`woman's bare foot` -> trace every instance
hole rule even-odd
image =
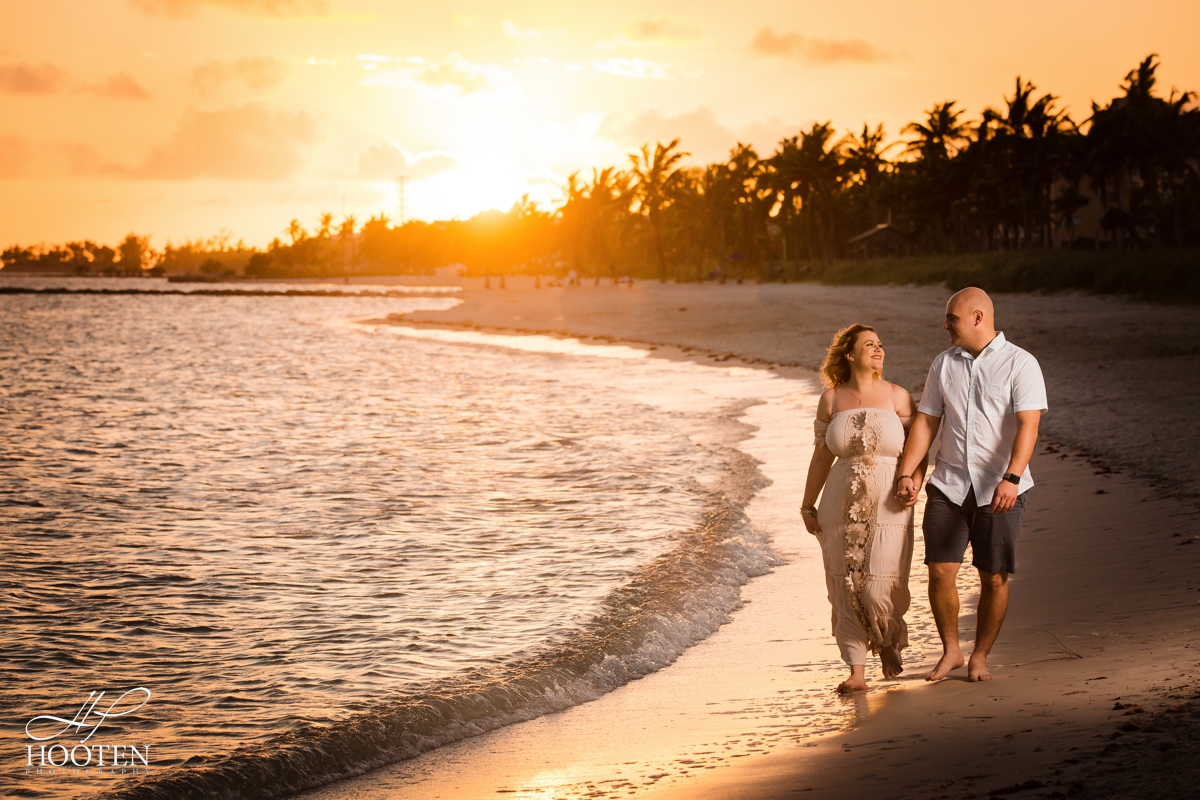
[[[868,689],[865,679],[865,665],[851,665],[851,676],[841,683],[837,688],[838,693],[842,694],[846,694],[858,691],[864,691]]]
[[[838,685],[837,690],[839,694],[846,694],[858,691],[864,691],[869,688],[864,678],[852,676]]]
[[[986,660],[986,656],[978,656],[973,654],[968,665],[968,681],[975,682],[989,681],[994,678],[987,667]]]
[[[889,646],[881,648],[880,655],[883,672],[885,679],[891,680],[904,671],[901,658],[899,652],[893,647]]]
[[[963,666],[965,663],[960,650],[956,649],[946,651],[933,670],[926,675],[924,680],[931,681],[939,681],[948,676],[950,672]]]

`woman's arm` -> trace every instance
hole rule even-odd
[[[822,532],[817,522],[815,512],[805,513],[804,509],[814,509],[818,498],[836,458],[823,441],[816,444],[809,468],[801,508],[801,513],[805,526],[809,533],[816,534]],[[819,400],[816,417],[818,421],[827,424],[831,420],[834,395],[833,389],[824,391]]]
[[[801,508],[814,508],[836,457],[825,445],[815,447],[808,471]],[[814,513],[806,513],[802,512],[802,518],[809,533],[816,534],[822,532]]]

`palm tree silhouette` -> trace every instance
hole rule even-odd
[[[865,195],[868,224],[872,225],[879,221],[878,204],[879,185],[891,166],[885,155],[888,150],[899,145],[899,141],[884,145],[886,137],[883,124],[878,124],[873,131],[865,122],[860,135],[850,134],[846,140],[845,165],[850,178],[861,186]]]
[[[633,187],[638,213],[646,216],[650,225],[658,266],[660,281],[666,281],[667,269],[663,236],[662,216],[664,211],[672,202],[681,177],[677,164],[690,153],[677,151],[680,139],[676,138],[664,146],[661,142],[657,143],[652,156],[649,144],[642,146],[639,153],[629,155],[632,166],[632,172],[636,180]]]
[[[1034,101],[1035,85],[1017,75],[1013,97],[1005,99],[1006,107],[1003,112],[991,108],[985,109],[983,116],[986,123],[992,126],[994,133],[987,145],[990,150],[990,162],[1005,165],[1005,174],[1000,185],[1016,210],[1021,235],[1017,237],[1018,249],[1033,241],[1035,229],[1043,246],[1049,246],[1052,221],[1051,191],[1059,158],[1060,137],[1072,131],[1074,126],[1066,112],[1055,108],[1056,97],[1048,93]]]
[[[967,142],[971,127],[963,118],[963,111],[955,108],[957,101],[944,101],[928,110],[924,123],[912,122],[902,130],[915,137],[907,143],[905,152],[916,159],[910,164],[911,184],[908,192],[912,211],[930,229],[939,250],[954,250],[957,245],[957,237],[951,238],[951,218],[956,202],[967,193],[968,180],[957,158]]]

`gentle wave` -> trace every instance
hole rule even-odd
[[[635,572],[630,581],[605,597],[600,612],[582,630],[530,657],[486,675],[481,669],[425,685],[403,698],[332,725],[302,727],[259,745],[115,790],[110,797],[134,800],[157,798],[277,798],[322,786],[427,752],[445,744],[593,700],[614,689],[671,664],[684,650],[716,631],[740,605],[740,586],[777,563],[765,534],[752,528],[743,510],[750,497],[766,483],[751,457],[730,449],[725,480],[711,492],[703,524],[682,538],[678,546]]]

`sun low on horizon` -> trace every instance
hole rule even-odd
[[[721,160],[738,141],[752,144],[762,156],[812,122],[829,120],[843,132],[883,122],[890,141],[934,103],[953,98],[973,117],[1002,102],[1018,74],[1059,97],[1078,122],[1087,118],[1091,102],[1111,99],[1124,75],[1151,52],[1161,57],[1160,83],[1183,90],[1200,89],[1200,53],[1192,44],[1200,25],[1198,6],[1161,0],[1141,5],[1135,18],[1115,3],[1022,2],[989,8],[929,2],[843,6],[805,2],[712,3],[652,2],[562,3],[528,2],[397,3],[374,0],[0,0],[0,246],[86,239],[112,243],[131,231],[151,236],[153,246],[222,234],[258,247],[283,234],[292,218],[314,228],[320,214],[436,220],[467,217],[490,208],[506,209],[525,196],[547,208],[560,204],[568,175],[614,164],[623,167],[639,145],[678,138],[693,164]]]

